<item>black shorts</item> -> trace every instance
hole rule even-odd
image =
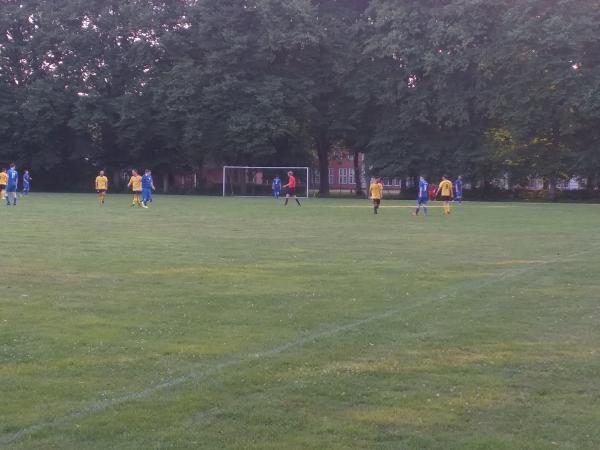
[[[6,185],[2,184],[0,184],[0,190],[4,190],[6,189]]]
[[[380,206],[381,200],[382,199],[373,199],[373,203],[378,206]]]
[[[107,190],[105,189],[98,189],[97,192],[99,194],[105,194]]]
[[[133,195],[141,195],[142,193],[142,191],[132,191]]]
[[[444,202],[450,201],[451,200],[451,196],[447,195],[444,196],[444,195],[441,197]]]
[[[286,195],[289,196],[296,196],[296,188],[288,187],[286,190]]]

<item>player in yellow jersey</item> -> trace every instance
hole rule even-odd
[[[141,197],[142,189],[142,177],[138,174],[137,170],[133,169],[132,171],[132,175],[128,184],[128,185],[132,190],[133,196],[132,207],[137,206],[142,208],[142,201]]]
[[[99,202],[102,206],[105,202],[105,199],[108,188],[108,179],[105,175],[104,171],[101,170],[95,180],[95,188],[98,195]]]
[[[369,197],[373,202],[374,214],[378,214],[378,210],[380,206],[383,195],[383,185],[380,178],[376,178],[371,184],[369,188]]]
[[[0,196],[2,200],[4,200],[6,196],[6,186],[8,182],[8,178],[7,169],[2,167],[2,171],[0,173]]]
[[[439,184],[438,189],[436,193],[436,196],[441,193],[442,200],[444,201],[444,211],[446,215],[450,214],[450,201],[454,198],[453,191],[453,187],[452,182],[448,180],[447,176],[442,176],[442,180]]]

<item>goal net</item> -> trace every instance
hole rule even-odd
[[[309,198],[309,167],[262,167],[240,166],[223,166],[223,196],[239,196],[254,197],[269,196],[273,195],[273,180],[278,176],[281,181],[281,186],[288,184],[288,172],[292,171],[296,179],[296,193],[297,197]],[[285,189],[281,188],[281,196],[285,196]]]

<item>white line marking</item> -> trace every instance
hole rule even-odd
[[[132,392],[118,398],[91,402],[80,410],[56,419],[26,427],[17,432],[0,437],[0,445],[12,444],[24,437],[52,427],[68,423],[74,420],[91,416],[130,401],[145,399],[160,391],[176,387],[191,381],[200,381],[223,370],[262,359],[276,356],[291,349],[304,347],[319,340],[329,338],[360,327],[364,325],[394,316],[402,312],[423,306],[434,302],[447,301],[460,293],[471,290],[476,290],[525,273],[533,269],[557,262],[564,262],[568,258],[572,258],[596,251],[596,247],[559,257],[555,257],[535,264],[525,264],[514,267],[498,270],[482,279],[462,281],[449,290],[440,298],[439,293],[416,303],[395,308],[342,325],[332,327],[302,338],[288,342],[276,347],[260,352],[243,354],[217,364],[204,370],[192,371],[187,375],[181,376],[145,389],[141,391]]]

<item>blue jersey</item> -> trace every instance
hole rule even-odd
[[[153,181],[153,179],[151,175],[144,175],[142,178],[142,188],[145,189],[152,189]]]
[[[420,180],[422,181],[419,181],[419,197],[428,197],[428,182],[424,180]]]
[[[8,182],[7,186],[17,186],[19,177],[18,172],[14,169],[9,169],[7,173],[8,177]]]
[[[25,185],[29,185],[30,181],[30,175],[28,174],[24,174],[23,177],[23,184]]]
[[[463,182],[459,179],[458,178],[455,182],[455,191],[457,195],[460,194],[462,194],[463,186]]]
[[[272,189],[275,190],[280,190],[281,188],[281,179],[278,177],[277,177],[273,180]]]

